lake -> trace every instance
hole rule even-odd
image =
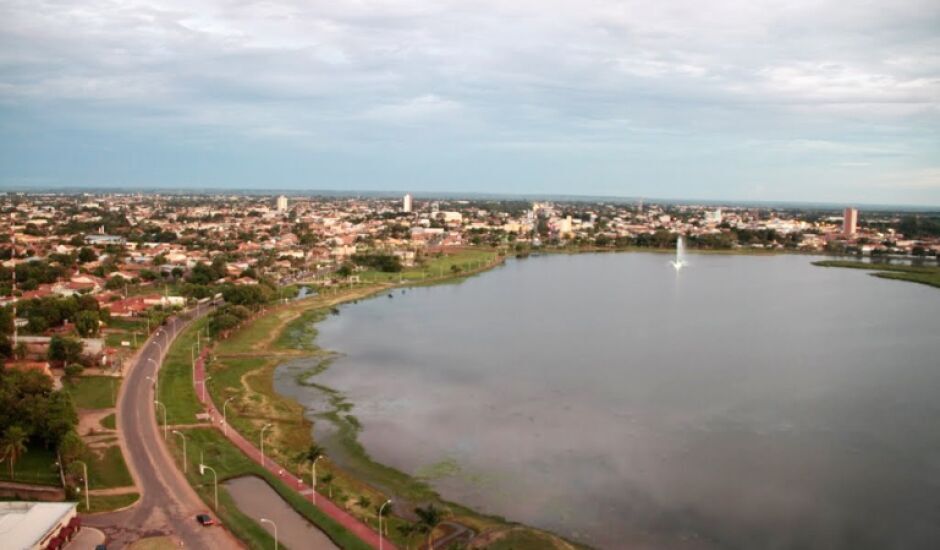
[[[409,289],[348,305],[319,325],[318,345],[342,354],[314,381],[344,393],[362,427],[359,440],[374,459],[408,473],[427,476],[443,497],[602,548],[940,548],[940,290],[911,283],[877,279],[860,270],[814,267],[807,256],[689,255],[689,267],[675,273],[664,254],[629,253],[543,256],[519,260],[457,284]],[[280,368],[275,387],[309,406],[312,417],[324,409],[324,397],[314,388],[297,386],[288,364]],[[329,444],[330,424],[318,420],[317,435]]]

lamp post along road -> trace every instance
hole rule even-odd
[[[379,509],[378,517],[379,525],[378,531],[379,537],[379,550],[383,550],[383,536],[382,525],[383,513],[384,509],[388,504],[392,503],[392,499],[388,499]]]
[[[204,475],[206,470],[211,471],[213,475],[214,479],[214,508],[217,512],[218,506],[218,483],[217,472],[212,468],[204,464],[200,463],[200,475]]]
[[[158,400],[154,400],[154,404],[158,406],[162,409],[163,417],[163,423],[164,439],[167,440],[167,411],[165,405]]]
[[[264,518],[260,518],[261,523],[269,523],[273,526],[274,530],[274,542],[275,540],[274,550],[278,550],[278,537],[277,526],[275,522],[271,520]]]
[[[206,399],[206,387],[207,381],[211,379],[213,377],[209,376],[207,376],[203,378],[202,383],[202,400],[205,401]]]
[[[226,437],[228,436],[227,423],[227,412],[226,408],[229,402],[236,398],[236,396],[232,396],[227,399],[223,404],[223,430]]]
[[[183,459],[184,473],[187,473],[188,469],[187,457],[186,444],[186,438],[184,434],[177,430],[173,430],[173,433],[181,438],[183,446]]]
[[[311,482],[312,490],[311,495],[313,504],[316,505],[316,484],[317,480],[316,473],[316,463],[324,456],[320,455],[312,462],[311,469],[312,477]]]
[[[81,464],[83,469],[84,486],[85,492],[86,513],[90,512],[90,499],[89,486],[87,465],[85,462],[78,460],[73,461],[73,462]]]
[[[265,466],[264,443],[264,433],[266,429],[267,429],[273,426],[269,423],[264,425],[261,430],[260,437],[261,464],[263,468]]]

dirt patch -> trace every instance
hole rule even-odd
[[[102,434],[111,434],[115,431],[107,428],[101,424],[102,419],[116,412],[112,407],[108,409],[82,410],[79,414],[79,418],[78,433],[83,436]]]

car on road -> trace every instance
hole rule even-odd
[[[196,517],[197,522],[204,526],[210,526],[216,524],[212,517],[207,514],[198,514]]]

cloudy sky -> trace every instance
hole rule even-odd
[[[82,1],[0,0],[0,186],[225,187],[550,193],[742,200],[779,200],[940,205],[940,3],[935,0],[670,0],[657,2],[625,0],[243,1]]]

